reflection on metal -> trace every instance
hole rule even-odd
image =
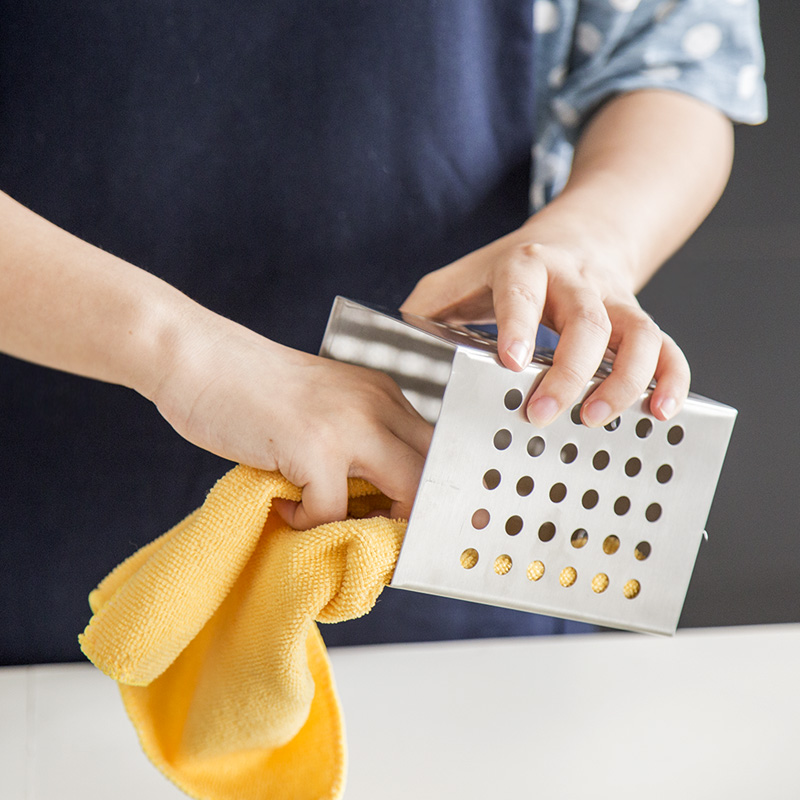
[[[516,373],[499,365],[494,338],[470,328],[389,313],[339,298],[334,305],[321,354],[391,374],[420,413],[437,424],[392,586],[634,630],[666,634],[675,632],[736,415],[732,408],[692,394],[678,418],[664,423],[649,414],[649,391],[613,425],[593,430],[581,425],[579,413],[566,413],[545,429],[536,429],[525,419],[525,402],[551,364],[552,353],[539,353],[524,371]],[[613,366],[607,361],[585,389],[579,402],[590,394]]]

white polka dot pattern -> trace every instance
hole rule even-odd
[[[640,0],[609,0],[610,5],[615,9],[623,13],[628,13],[633,11],[638,7]]]
[[[585,119],[609,97],[625,91],[651,87],[668,89],[694,96],[715,107],[737,122],[760,123],[766,116],[766,95],[763,80],[764,51],[759,37],[758,0],[604,0],[534,0],[532,25],[536,38],[536,83],[535,109],[536,143],[530,197],[534,211],[558,195],[568,179],[574,146]]]
[[[603,34],[595,25],[586,22],[579,25],[576,32],[576,43],[578,48],[585,53],[590,54],[596,53],[601,47],[603,43]]]
[[[739,71],[737,78],[737,91],[740,98],[745,99],[752,98],[757,92],[761,76],[761,71],[759,67],[753,64],[749,64],[742,67]]]
[[[536,33],[543,34],[550,33],[554,31],[558,28],[560,20],[560,14],[555,2],[551,0],[536,0],[533,7],[534,29]]]
[[[689,29],[683,37],[682,44],[685,53],[693,58],[700,59],[708,58],[718,50],[722,42],[722,32],[718,26],[712,23],[700,23]]]
[[[562,87],[566,79],[567,73],[566,65],[558,65],[551,70],[548,76],[548,85],[554,89],[558,89]]]

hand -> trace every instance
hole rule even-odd
[[[655,376],[657,383],[650,404],[652,414],[663,421],[677,414],[689,391],[690,371],[683,353],[641,308],[634,295],[632,272],[625,269],[632,257],[600,230],[593,230],[590,224],[549,213],[534,216],[522,228],[422,278],[400,309],[406,312],[458,323],[497,323],[499,359],[508,368],[520,371],[531,361],[539,320],[560,334],[553,364],[528,402],[527,413],[531,422],[543,427],[575,403],[610,347],[617,354],[611,374],[582,405],[581,419],[590,428],[607,424],[638,399]]]
[[[184,333],[153,397],[161,413],[184,438],[225,458],[267,470],[277,470],[303,490],[302,503],[279,502],[278,510],[290,526],[302,529],[346,517],[348,500],[347,477],[362,477],[373,484],[392,500],[391,517],[409,517],[433,429],[415,412],[394,381],[382,373],[302,353],[281,346],[197,306],[182,327]]]

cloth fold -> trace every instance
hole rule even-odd
[[[363,518],[369,511],[388,507],[388,500],[368,483],[349,479],[350,518],[302,532],[290,529],[272,509],[273,498],[300,499],[301,491],[280,475],[238,465],[218,481],[199,510],[115,568],[88,597],[94,615],[79,640],[84,653],[103,672],[118,681],[125,706],[148,758],[188,795],[205,800],[247,800],[266,797],[299,800],[341,797],[344,787],[346,757],[343,720],[324,643],[314,622],[337,622],[367,614],[392,575],[405,531],[405,522],[384,517]]]

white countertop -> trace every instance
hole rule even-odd
[[[800,796],[800,624],[680,632],[674,639],[612,634],[350,648],[331,651],[334,669],[346,716],[349,750],[348,800],[528,798],[574,798],[648,800],[680,798],[797,800]],[[185,796],[158,774],[142,754],[113,683],[88,664],[0,668],[0,799],[5,800],[141,800],[176,800]]]

